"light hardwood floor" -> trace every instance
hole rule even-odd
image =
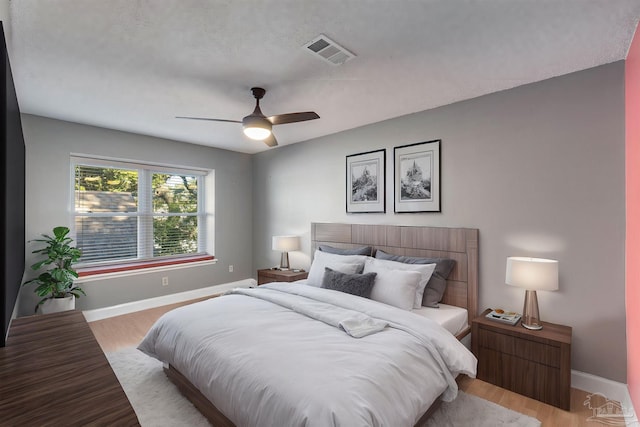
[[[569,427],[588,426],[595,427],[604,425],[596,422],[588,422],[587,420],[593,412],[583,405],[588,393],[584,391],[571,388],[571,412],[562,410],[476,379],[471,379],[462,375],[458,382],[461,390],[493,402],[518,412],[534,417],[541,421],[543,427]],[[196,301],[187,302],[164,306],[92,322],[89,325],[104,352],[112,352],[120,349],[137,345],[152,325],[161,315],[170,310]]]

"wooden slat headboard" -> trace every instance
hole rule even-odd
[[[458,306],[468,310],[469,322],[477,316],[478,292],[478,229],[462,228],[449,228],[414,226],[372,225],[327,223],[311,223],[311,254],[313,254],[319,245],[324,244],[342,248],[350,248],[362,246],[370,246],[393,254],[410,256],[452,258],[457,261],[447,281],[447,286],[442,303]]]

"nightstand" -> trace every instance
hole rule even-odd
[[[263,269],[259,269],[258,272],[258,285],[260,285],[272,282],[291,282],[299,280],[306,279],[309,273],[305,271],[298,272],[294,272],[291,270],[281,270]]]
[[[477,378],[515,392],[566,410],[570,410],[571,364],[571,345],[572,327],[543,322],[543,329],[536,331],[525,329],[519,322],[514,326],[487,319],[485,315],[492,310],[488,309],[472,321],[472,350],[478,361]]]

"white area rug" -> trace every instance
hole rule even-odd
[[[106,354],[108,359],[132,405],[143,427],[211,426],[208,422],[188,400],[184,398],[173,384],[166,378],[160,362],[146,355],[134,348],[128,348],[120,351]],[[460,392],[457,399],[450,403],[444,403],[423,427],[457,427],[461,426],[488,427],[511,426],[516,427],[540,427],[540,421],[471,395]]]

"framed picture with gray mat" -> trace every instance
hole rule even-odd
[[[386,149],[379,150],[356,154],[346,156],[346,213],[384,213],[386,208],[385,197],[385,171]]]
[[[430,141],[401,146],[394,148],[394,209],[396,213],[409,212],[440,212],[440,148],[441,140]]]

